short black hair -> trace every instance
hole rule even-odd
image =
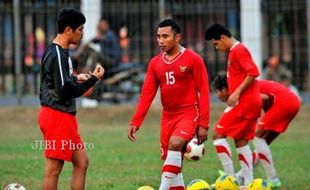
[[[57,25],[58,29],[58,33],[63,33],[66,27],[68,26],[75,30],[86,22],[86,18],[85,17],[79,10],[72,8],[65,8],[61,10],[58,15]]]
[[[214,90],[222,90],[224,88],[228,88],[227,78],[226,74],[218,74],[212,82],[211,85]]]
[[[205,35],[205,39],[208,40],[213,40],[211,39],[219,40],[221,35],[226,35],[228,37],[232,37],[232,36],[228,29],[223,26],[219,24],[215,24],[213,25],[206,30]]]
[[[171,26],[172,30],[176,33],[174,34],[179,34],[181,33],[181,29],[179,25],[178,26],[177,22],[172,19],[168,18],[170,19],[166,19],[162,21],[158,24],[158,28],[169,26]]]

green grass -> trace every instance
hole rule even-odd
[[[137,134],[138,139],[137,143],[131,143],[127,138],[127,127],[134,110],[134,106],[111,106],[92,109],[79,109],[78,116],[80,132],[85,142],[94,144],[93,150],[87,150],[90,161],[90,165],[87,175],[87,190],[134,190],[143,185],[149,185],[158,188],[162,163],[160,159],[159,142],[159,130],[160,108],[156,106],[152,107],[142,127]],[[41,189],[42,179],[44,171],[44,159],[42,150],[33,150],[32,147],[37,139],[42,139],[37,123],[37,108],[19,107],[17,108],[0,108],[0,189],[9,183],[18,182],[31,190]],[[309,137],[310,133],[309,121],[310,105],[304,105],[298,115],[294,120],[288,130],[275,141],[271,146],[276,167],[283,184],[282,190],[286,189],[293,190],[303,190],[310,189],[310,155],[309,151],[310,143]],[[211,141],[212,131],[210,129],[209,140],[205,143],[206,149],[206,155],[199,162],[192,162],[184,161],[183,175],[186,183],[195,178],[203,178],[211,184],[217,177],[217,170],[221,168]],[[59,181],[59,190],[69,189],[70,178],[72,167],[70,163],[66,163]],[[213,105],[211,111],[211,126],[216,122],[223,109],[223,105]],[[258,166],[255,170],[255,177],[265,177],[262,167]],[[235,168],[239,169],[239,164],[235,162]]]

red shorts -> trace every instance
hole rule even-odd
[[[38,118],[38,122],[42,133],[43,133],[45,145],[45,157],[68,161],[72,161],[72,156],[74,150],[84,149],[84,145],[78,131],[78,127],[76,118],[74,115],[56,110],[48,107],[41,107]]]
[[[167,155],[168,147],[171,136],[177,136],[182,138],[189,142],[195,135],[198,124],[198,115],[199,117],[198,110],[195,108],[192,108],[178,112],[171,113],[167,112],[164,111],[162,115],[161,124],[161,134],[160,138],[161,144],[161,160],[165,160]]]
[[[238,116],[232,112],[231,113],[230,111],[223,114],[215,126],[214,129],[216,133],[224,135],[236,140],[242,138],[248,140],[250,140],[254,138],[255,134],[255,128],[257,120],[257,118],[246,118]]]
[[[291,99],[288,95],[283,98],[277,98],[274,103],[271,107],[265,114],[262,118],[260,122],[258,123],[257,128],[270,131],[274,131],[279,133],[283,133],[288,127],[288,126],[291,121],[296,115],[298,112],[300,108],[300,102],[298,98],[296,97],[291,97]]]

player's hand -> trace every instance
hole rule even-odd
[[[139,129],[135,126],[130,126],[129,125],[127,134],[130,141],[135,142],[136,140],[136,131]]]
[[[98,80],[102,79],[105,71],[103,67],[99,64],[97,64],[93,72],[90,72],[90,74],[95,76]]]
[[[228,98],[227,103],[228,106],[234,106],[238,103],[239,97],[239,93],[235,91],[235,92],[231,94]]]
[[[88,80],[91,76],[90,74],[86,74],[82,73],[78,75],[77,76],[77,80],[80,81],[84,81]]]
[[[208,133],[208,129],[204,128],[205,127],[198,126],[198,128],[196,134],[198,141],[198,145],[202,144],[203,143],[207,140],[208,136],[207,138]]]

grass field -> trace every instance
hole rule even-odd
[[[93,144],[94,148],[88,151],[90,165],[87,176],[87,190],[134,190],[143,185],[150,185],[158,189],[162,162],[159,158],[159,128],[160,108],[155,105],[150,111],[142,127],[138,133],[138,141],[131,144],[127,138],[127,127],[134,110],[134,106],[112,106],[93,109],[79,109],[77,116],[80,124],[80,132],[85,142]],[[23,107],[16,108],[0,108],[0,190],[8,183],[17,182],[22,184],[29,190],[40,190],[44,169],[44,163],[43,150],[32,150],[35,140],[41,140],[41,134],[37,126],[37,108]],[[310,189],[310,121],[310,105],[304,105],[286,133],[279,137],[272,145],[272,149],[277,170],[283,184],[282,190],[305,190]],[[199,178],[204,179],[210,183],[214,182],[217,177],[217,170],[221,168],[211,141],[212,130],[209,131],[209,140],[205,144],[207,152],[203,159],[197,162],[184,161],[183,175],[187,184],[191,179]],[[70,177],[72,168],[70,163],[66,163],[59,182],[59,190],[69,190]],[[211,110],[211,127],[223,110],[223,105],[213,105]],[[263,168],[259,166],[255,168],[255,177],[264,177]],[[239,169],[239,164],[234,165]]]

